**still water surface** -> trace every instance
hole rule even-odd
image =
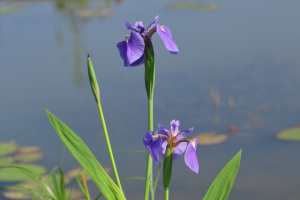
[[[102,105],[113,149],[134,149],[145,150],[141,140],[147,131],[147,100],[144,85],[144,66],[124,68],[116,46],[129,32],[124,25],[124,20],[132,24],[141,19],[146,26],[153,21],[155,16],[159,14],[159,23],[168,26],[180,51],[178,56],[169,54],[158,35],[153,36],[156,60],[156,80],[154,104],[154,126],[160,123],[167,127],[173,118],[180,120],[182,130],[195,126],[193,134],[211,131],[221,133],[234,123],[240,131],[221,144],[210,146],[198,146],[197,152],[200,168],[198,176],[185,165],[183,155],[174,162],[170,198],[174,200],[191,199],[201,199],[216,176],[231,158],[242,148],[243,153],[239,172],[228,199],[235,200],[300,200],[300,143],[291,143],[278,141],[273,137],[277,132],[300,123],[300,41],[299,12],[300,2],[296,0],[283,1],[273,0],[241,2],[236,0],[226,1],[217,0],[213,1],[203,0],[203,4],[218,3],[221,9],[212,12],[195,10],[167,10],[166,6],[175,1],[170,0],[136,1],[132,0],[118,1],[46,1],[1,1],[0,6],[17,6],[24,8],[22,12],[0,16],[1,110],[1,141],[15,140],[20,145],[40,145],[46,158],[38,163],[45,165],[49,171],[54,167],[60,165],[63,146],[48,119],[45,111],[45,107],[75,131],[95,154],[106,152],[106,145],[97,109],[88,81],[86,65],[86,55],[90,53],[99,83]],[[119,173],[121,179],[133,176],[145,176],[146,154],[130,152],[117,152],[115,157]],[[144,182],[139,180],[122,184],[127,199],[138,200],[143,198]],[[105,17],[79,18],[77,12],[86,8],[108,9],[110,14]],[[67,153],[64,166],[65,171],[80,166],[71,154]],[[220,94],[220,107],[216,108],[211,105],[210,90],[218,90]],[[92,198],[100,194],[94,183],[89,183]],[[104,156],[98,159],[103,166],[110,166],[109,156]],[[232,111],[228,105],[228,99],[231,95],[236,107]],[[157,199],[163,199],[163,195],[157,190]],[[159,184],[163,186],[161,178]]]

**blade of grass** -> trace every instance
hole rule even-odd
[[[85,190],[78,176],[79,175],[76,175],[76,179],[78,184],[86,199],[87,199]]]
[[[104,194],[101,193],[94,199],[97,200]]]
[[[161,169],[161,163],[159,163],[159,167],[156,178],[154,183],[153,194],[153,198],[155,195],[155,193],[158,180],[160,175]]]
[[[63,169],[59,168],[60,174],[60,187],[61,195],[60,196],[62,200],[66,200],[65,185],[64,179],[64,175],[62,170]]]
[[[86,195],[86,199],[89,200],[90,200],[89,192],[88,189],[85,178],[83,174],[84,173],[81,173],[82,181],[83,182]]]
[[[54,193],[55,193],[57,199],[60,199],[60,191],[59,190],[57,181],[55,173],[53,173],[52,176],[52,181],[54,189]]]
[[[49,195],[51,197],[55,199],[55,195],[54,194],[50,188],[40,177],[30,170],[27,169],[23,167],[15,166],[2,166],[1,168],[0,166],[0,170],[2,168],[13,168],[17,169],[21,171],[28,176],[38,184],[38,187],[39,185],[42,189],[46,189],[45,190]]]

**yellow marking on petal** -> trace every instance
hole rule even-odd
[[[192,146],[195,148],[196,148],[195,145],[195,140],[194,138],[191,142]]]
[[[125,38],[127,41],[130,37],[130,35],[126,35]]]
[[[166,32],[164,28],[163,29],[163,25],[160,25],[161,30],[165,32]]]
[[[157,134],[152,137],[153,142],[157,140],[159,135]]]

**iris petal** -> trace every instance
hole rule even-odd
[[[173,136],[176,136],[178,132],[178,128],[180,124],[180,123],[177,119],[177,121],[174,120],[176,119],[172,120],[170,124],[171,126],[171,134],[172,132]]]
[[[186,133],[191,133],[193,131],[194,127],[193,127],[188,130],[184,130],[179,132],[178,135],[180,135]]]
[[[136,28],[134,27],[133,27],[127,22],[124,23],[127,28],[127,29],[132,30],[138,32],[140,31]]]
[[[182,142],[176,147],[175,148],[173,154],[173,160],[174,160],[180,156],[186,149],[187,148],[187,144],[186,142]],[[181,139],[185,138],[187,137],[183,134],[179,136],[178,136],[176,141],[180,140]]]
[[[192,144],[192,141],[190,141],[186,150],[184,159],[187,166],[193,171],[198,174],[199,170],[199,166],[197,157],[196,153],[197,143],[197,139],[195,138],[194,140],[195,144],[195,148]]]
[[[173,40],[172,37],[170,30],[165,26],[164,25],[160,26],[161,25],[157,24],[157,32],[163,41],[165,46],[170,53],[173,54],[179,54],[179,51],[177,46]]]
[[[175,148],[173,154],[173,160],[174,160],[180,156],[185,150],[187,146],[186,142],[182,142],[176,147]],[[164,158],[165,153],[167,145],[168,144],[166,140],[165,139],[161,139],[163,140],[162,144],[161,144],[159,149],[159,153],[162,158]],[[178,136],[176,141],[180,140],[181,139],[182,139],[187,137],[183,134],[179,136]]]
[[[127,57],[127,43],[126,41],[122,41],[117,44],[117,47],[119,51],[120,55],[124,62],[124,66],[130,66],[128,67],[142,65],[144,62],[144,57],[143,55],[137,60],[131,64],[129,64]]]
[[[157,15],[155,18],[154,22],[153,22],[148,26],[147,31],[149,31],[158,21],[159,16]]]
[[[135,23],[135,28],[140,29],[138,30],[142,30],[144,27],[143,22],[141,21]]]
[[[126,54],[129,65],[130,65],[139,59],[140,59],[144,52],[145,44],[143,39],[141,35],[140,34],[133,31],[131,31],[131,34],[127,44],[127,50]]]
[[[157,164],[159,160],[159,148],[161,144],[162,139],[159,135],[158,138],[154,141],[153,142],[153,137],[155,134],[154,132],[150,131],[144,136],[143,141],[143,142],[145,146],[148,150],[155,164]]]

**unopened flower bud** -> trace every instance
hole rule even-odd
[[[96,102],[99,102],[100,100],[100,94],[98,85],[95,73],[93,67],[91,60],[88,54],[88,62],[87,60],[88,71],[90,84],[95,98]]]

